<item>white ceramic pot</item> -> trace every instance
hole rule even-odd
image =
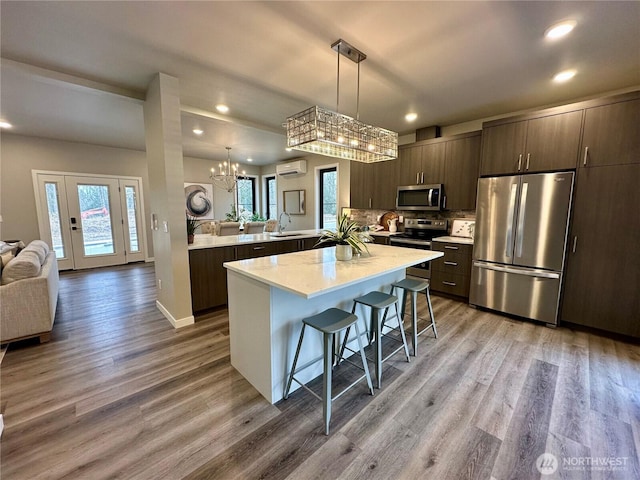
[[[352,247],[349,245],[342,245],[338,244],[340,245],[336,245],[336,259],[342,261],[347,261],[352,259]]]

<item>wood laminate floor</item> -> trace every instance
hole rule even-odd
[[[540,479],[640,479],[640,347],[565,328],[553,329],[488,313],[449,299],[432,296],[440,337],[420,336],[419,355],[407,364],[401,353],[385,364],[383,389],[369,396],[363,383],[335,402],[330,437],[323,434],[321,404],[305,391],[295,393],[290,399],[271,406],[230,366],[227,311],[223,310],[198,318],[196,324],[175,331],[156,308],[153,265],[137,265],[62,274],[58,311],[50,343],[25,342],[10,345],[1,366],[0,408],[6,424],[1,443],[1,479],[311,479]]]

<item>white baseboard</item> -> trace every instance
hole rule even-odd
[[[194,324],[195,320],[193,315],[180,319],[175,319],[171,313],[156,299],[156,305],[163,315],[167,318],[174,328],[180,328],[189,325]]]

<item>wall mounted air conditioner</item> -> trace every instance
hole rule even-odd
[[[298,160],[286,163],[277,164],[276,169],[277,175],[281,176],[285,176],[303,174],[307,173],[307,161],[303,159]]]

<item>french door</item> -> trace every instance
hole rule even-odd
[[[51,244],[56,253],[59,269],[81,269],[123,264],[130,262],[144,260],[144,249],[140,183],[139,179],[100,176],[96,177],[77,175],[63,175],[35,172],[34,179],[36,190],[40,236]]]

